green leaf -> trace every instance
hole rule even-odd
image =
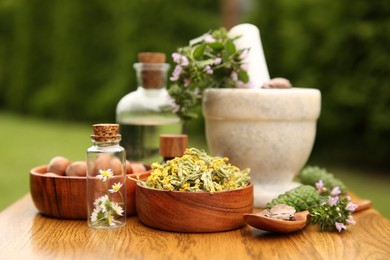
[[[247,72],[245,71],[241,71],[243,70],[239,71],[238,75],[237,75],[239,80],[245,83],[249,82],[249,77]]]
[[[212,42],[214,43],[209,43],[209,46],[215,51],[219,51],[223,49],[224,47],[224,45],[222,43],[218,42]]]
[[[234,54],[236,52],[236,48],[232,40],[228,39],[225,44],[226,50],[229,56]]]
[[[196,59],[197,59],[201,58],[204,53],[206,46],[205,44],[202,44],[198,46],[194,49],[193,53],[193,57]]]

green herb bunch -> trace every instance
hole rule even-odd
[[[349,197],[342,198],[338,197],[329,196],[327,197],[323,197],[323,200],[326,200],[319,205],[308,209],[310,214],[312,218],[311,223],[319,225],[321,231],[333,231],[337,230],[340,232],[345,229],[347,224],[356,224],[356,222],[353,218],[351,214],[356,208],[356,204],[352,203]]]
[[[267,208],[271,208],[276,205],[281,204],[285,204],[294,207],[298,211],[308,210],[312,218],[311,223],[319,225],[321,231],[334,231],[336,230],[340,232],[345,229],[348,224],[354,224],[356,223],[351,214],[357,208],[356,204],[352,203],[350,197],[346,196],[347,187],[339,180],[329,173],[324,169],[317,167],[307,167],[300,172],[299,180],[304,184],[281,195],[267,204]]]
[[[189,45],[178,49],[172,56],[173,60],[176,64],[175,68],[170,79],[173,83],[168,87],[168,91],[174,102],[174,111],[184,122],[197,117],[196,108],[200,103],[203,91],[207,88],[224,88],[245,87],[249,80],[246,66],[243,62],[247,55],[249,50],[245,49],[237,49],[234,43],[235,38],[229,37],[226,29],[222,28],[205,34],[191,41]]]

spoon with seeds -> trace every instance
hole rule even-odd
[[[308,211],[303,211],[291,214],[290,208],[281,210],[283,211],[282,215],[287,211],[288,216],[281,216],[277,218],[280,214],[278,212],[274,213],[265,211],[260,213],[248,213],[243,215],[245,222],[249,225],[255,228],[271,232],[280,233],[289,233],[297,231],[302,229],[306,226],[309,221],[310,216]],[[360,200],[362,201],[353,202],[358,206],[354,212],[362,211],[371,207],[372,203],[370,200]],[[288,220],[291,217],[296,220]]]

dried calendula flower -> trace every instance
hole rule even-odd
[[[249,175],[249,169],[240,170],[239,168],[228,163],[228,158],[214,157],[208,155],[205,151],[194,148],[187,148],[182,157],[177,157],[168,161],[164,164],[152,163],[152,170],[151,174],[146,181],[136,180],[140,185],[158,189],[174,191],[183,191],[202,192],[207,191],[211,193],[216,191],[233,190],[248,186],[250,178]]]

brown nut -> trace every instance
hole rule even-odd
[[[133,173],[138,173],[145,172],[146,170],[146,169],[143,163],[137,162],[131,162],[131,166],[133,171]]]
[[[67,166],[71,164],[71,161],[68,159],[64,157],[60,156],[55,156],[57,157],[52,158],[48,166],[48,172],[51,172],[61,176],[63,176],[65,175],[65,171],[67,167]]]
[[[93,168],[92,172],[93,176],[95,176],[99,174],[99,170],[106,170],[110,169],[113,171],[114,175],[121,175],[123,171],[123,167],[121,162],[118,158],[114,157],[109,154],[99,154],[94,167]]]
[[[132,169],[130,161],[126,160],[126,174],[132,174],[133,173],[133,169]]]
[[[74,176],[85,177],[86,175],[86,170],[87,166],[85,161],[77,161],[72,163],[67,167],[65,172],[66,176]]]

